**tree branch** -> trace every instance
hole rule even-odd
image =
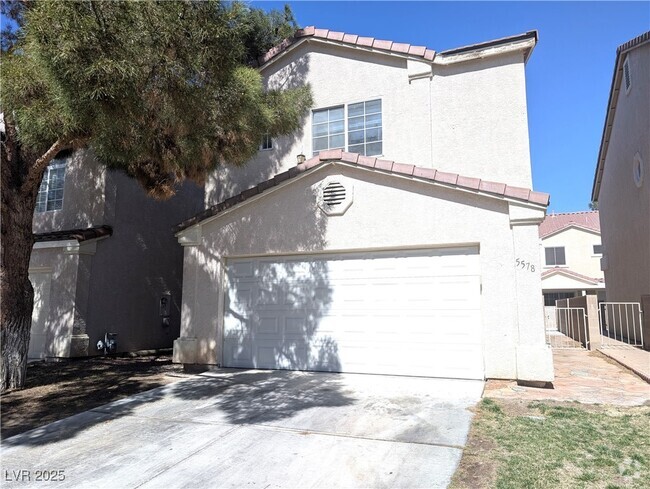
[[[58,153],[63,150],[81,146],[86,141],[86,137],[81,139],[59,139],[54,143],[50,147],[43,155],[39,157],[29,169],[27,176],[23,185],[22,186],[22,193],[29,193],[39,186],[41,182],[43,173],[47,166]]]

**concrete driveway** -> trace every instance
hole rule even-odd
[[[479,400],[485,383],[474,381],[364,375],[223,369],[208,372],[104,406],[2,441],[2,486],[167,488],[184,487],[446,487],[459,462],[473,415],[467,410]],[[36,471],[63,471],[49,483],[36,480],[38,475],[52,479],[53,472],[41,474]]]

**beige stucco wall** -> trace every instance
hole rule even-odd
[[[104,194],[106,175],[106,169],[99,165],[91,151],[83,150],[74,152],[71,156],[60,159],[66,162],[66,168],[62,209],[53,211],[39,212],[35,213],[33,221],[33,233],[40,233],[68,229],[85,228],[104,223],[106,212]]]
[[[46,273],[51,275],[50,289],[49,308],[40,312],[46,316],[45,332],[46,336],[45,351],[46,356],[55,357],[69,357],[70,353],[75,314],[75,304],[77,292],[77,284],[80,255],[66,253],[65,245],[61,247],[37,249],[33,250],[30,262],[30,274],[37,273]]]
[[[306,83],[310,84],[314,98],[313,109],[323,108],[382,98],[383,158],[528,188],[532,186],[528,131],[523,52],[519,51],[448,65],[426,63],[354,49],[312,42],[304,43],[262,71],[270,87],[281,88]],[[206,205],[212,205],[295,165],[298,153],[312,157],[311,118],[309,113],[297,134],[275,139],[273,151],[262,151],[243,169],[221,168],[208,182],[206,189]],[[430,76],[409,81],[409,74],[429,70]]]
[[[542,239],[541,258],[544,270],[555,268],[554,266],[546,266],[545,261],[544,248],[551,247],[564,247],[565,251],[566,265],[559,268],[566,268],[574,272],[593,278],[602,278],[604,277],[600,264],[601,254],[593,254],[593,246],[601,244],[601,237],[598,233],[576,228],[568,228],[564,230]]]
[[[537,223],[529,221],[531,215],[539,222],[543,217],[543,209],[532,210],[499,200],[344,165],[329,165],[312,172],[197,227],[186,230],[180,238],[201,232],[199,245],[185,247],[181,339],[175,345],[177,361],[189,363],[219,364],[222,337],[224,262],[232,256],[331,252],[385,249],[443,247],[472,244],[479,246],[482,282],[482,319],[486,376],[496,378],[527,378],[531,380],[552,380],[552,362],[549,350],[545,347],[540,277]],[[325,216],[317,206],[317,186],[327,175],[341,175],[353,188],[354,202],[343,216]],[[536,266],[536,273],[516,269],[515,257],[529,261]],[[537,354],[537,372],[528,373],[526,364],[518,372],[518,356],[521,364]]]
[[[638,302],[643,294],[650,294],[650,109],[650,44],[646,43],[628,53],[632,83],[628,94],[623,86],[619,93],[598,201],[601,221],[601,231],[604,248],[605,277],[608,301],[629,301]],[[644,181],[641,188],[637,188],[633,180],[633,160],[638,152],[644,163]]]

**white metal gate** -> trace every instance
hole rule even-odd
[[[599,320],[601,336],[601,342],[602,348],[625,347],[643,347],[643,314],[640,303],[636,302],[603,302],[599,304]]]
[[[547,343],[553,348],[559,349],[576,348],[588,348],[587,329],[587,316],[584,308],[576,307],[555,307],[555,324],[547,322],[546,329],[546,333]]]

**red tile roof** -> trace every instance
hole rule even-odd
[[[543,238],[570,227],[578,227],[593,231],[600,233],[600,224],[598,211],[585,211],[581,212],[549,214],[540,225],[539,230],[539,237]]]
[[[474,178],[466,177],[453,173],[442,172],[432,168],[425,168],[361,155],[338,150],[321,151],[320,154],[276,176],[223,201],[209,208],[176,226],[173,232],[179,232],[204,220],[228,209],[283,182],[322,165],[339,161],[353,166],[369,168],[395,175],[410,177],[460,189],[474,191],[481,194],[497,196],[543,206],[548,206],[550,198],[549,194],[532,190]]]
[[[604,279],[600,278],[595,278],[586,276],[570,270],[570,269],[555,267],[556,268],[549,269],[542,272],[541,277],[544,278],[554,275],[558,274],[562,274],[585,281],[586,281],[595,285],[602,283],[604,283]]]
[[[405,43],[399,43],[388,40],[381,40],[370,37],[364,37],[353,34],[322,29],[311,26],[297,30],[293,37],[286,39],[257,59],[257,66],[262,66],[276,57],[293,45],[310,38],[336,42],[347,46],[369,48],[390,53],[419,58],[431,61],[437,56],[435,51],[424,46],[415,46]],[[537,40],[537,31],[527,31],[529,32],[503,38],[461,47],[442,52],[441,55],[451,55],[464,53],[479,49],[483,49],[498,45],[510,43],[531,38]]]
[[[103,225],[89,228],[66,230],[42,233],[35,233],[34,236],[35,242],[70,240],[76,240],[79,242],[98,238],[106,236],[111,236],[113,232],[112,227],[107,225]]]

